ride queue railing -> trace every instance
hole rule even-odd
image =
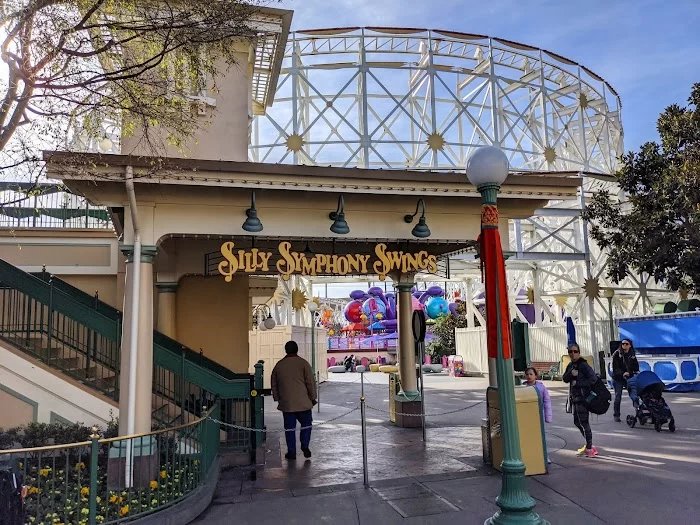
[[[183,500],[207,481],[219,451],[220,437],[220,425],[211,420],[220,414],[221,406],[216,399],[214,405],[203,411],[201,417],[187,424],[144,434],[100,440],[96,427],[90,441],[60,445],[0,451],[0,463],[10,466],[18,477],[22,487],[24,523],[78,525],[114,524],[151,514]],[[133,467],[127,481],[127,449],[129,449]]]

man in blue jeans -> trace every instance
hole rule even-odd
[[[286,356],[274,366],[271,377],[271,387],[273,399],[278,402],[278,410],[283,411],[283,417],[287,447],[286,460],[296,460],[296,423],[299,422],[301,426],[300,434],[301,448],[305,458],[311,458],[310,444],[312,417],[312,409],[316,404],[317,397],[315,380],[311,367],[308,362],[299,356],[297,343],[289,340],[285,345]]]
[[[635,408],[638,406],[638,402],[636,388],[636,375],[639,371],[639,366],[631,340],[627,339],[623,339],[618,349],[613,353],[612,368],[615,394],[614,407],[614,420],[620,423],[620,410],[622,391],[626,384],[628,392]]]

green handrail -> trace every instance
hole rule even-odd
[[[159,332],[154,330],[154,345],[179,355],[182,351],[187,362],[210,370],[227,379],[245,379],[249,375],[236,373],[201,354]],[[57,277],[45,271],[32,274],[44,282],[50,282],[54,288],[69,295],[77,301],[109,318],[122,323],[123,312],[100,300],[98,296],[93,296]]]
[[[111,370],[115,376],[90,377],[86,384],[114,398],[118,399],[118,376],[120,372],[121,312],[110,308],[95,309],[95,300],[82,292],[78,293],[67,283],[57,280],[58,285],[27,273],[0,259],[0,285],[4,286],[3,301],[12,300],[12,308],[4,307],[5,314],[0,321],[0,337],[30,342],[32,334],[39,334],[47,339],[46,355],[40,355],[47,363],[81,379],[85,379],[98,363],[103,370]],[[249,426],[255,423],[250,399],[253,388],[253,376],[249,374],[236,374],[163,335],[156,332],[154,336],[153,356],[154,370],[154,392],[161,405],[154,410],[170,413],[160,419],[168,424],[178,421],[185,422],[198,412],[197,406],[218,396],[222,401],[223,421]],[[236,448],[249,448],[253,446],[248,438],[230,431],[228,441],[234,441]],[[52,355],[52,340],[73,349],[77,354]],[[179,407],[179,414],[173,416],[168,408],[172,405]]]
[[[187,424],[139,435],[105,439],[100,439],[99,430],[96,426],[89,441],[33,448],[0,450],[0,460],[9,465],[27,491],[24,501],[26,523],[64,523],[115,524],[150,515],[185,500],[209,480],[219,451],[220,425],[211,419],[219,417],[221,407],[218,399],[199,418]],[[125,478],[126,452],[130,448],[133,461],[133,482],[127,484]]]

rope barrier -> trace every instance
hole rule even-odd
[[[472,408],[481,404],[485,403],[485,401],[479,401],[468,406],[453,410],[442,412],[430,414],[416,413],[407,413],[395,412],[394,415],[399,415],[405,417],[417,417],[421,416],[430,417],[435,417],[457,413]],[[378,412],[390,414],[391,412],[388,410],[378,408],[366,405],[368,409]]]
[[[277,430],[259,429],[224,422],[211,417],[207,419],[222,426],[238,430],[249,431],[271,434],[289,432],[294,432],[297,430],[306,430],[326,425],[343,418],[360,409],[360,407],[359,405],[354,407],[350,410],[334,418],[307,426],[291,429],[281,429]],[[424,417],[435,417],[453,414],[467,410],[486,402],[484,401],[479,401],[468,406],[453,410],[435,413],[426,413]],[[405,417],[415,417],[422,416],[422,413],[409,413],[395,412],[395,414]],[[381,413],[390,414],[391,411],[367,405],[366,408]]]
[[[310,429],[331,423],[344,417],[358,410],[361,407],[358,405],[341,415],[319,423],[308,426],[298,428],[274,430],[260,429],[252,428],[225,422],[219,420],[211,417],[207,418],[211,421],[225,427],[240,430],[257,432],[269,434],[279,433],[294,432],[297,430],[305,430]]]

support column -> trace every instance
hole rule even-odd
[[[417,382],[417,375],[415,349],[415,341],[413,336],[412,323],[413,310],[412,305],[412,290],[414,286],[414,282],[399,282],[396,286],[398,298],[398,324],[399,342],[398,351],[401,391],[395,398],[395,425],[406,428],[420,428],[422,424],[422,413],[423,405]]]
[[[399,342],[398,355],[400,368],[399,369],[402,391],[405,397],[411,399],[418,398],[419,394],[417,383],[415,351],[415,343],[412,331],[412,297],[411,292],[416,283],[400,283],[396,286],[398,290],[398,322]]]
[[[121,363],[119,383],[120,392],[119,399],[119,433],[124,436],[127,431],[129,380],[129,363],[132,358],[137,359],[135,398],[135,433],[147,433],[151,431],[153,364],[153,259],[157,252],[156,246],[142,246],[140,274],[138,332],[136,355],[130,356],[131,340],[130,327],[132,315],[131,308],[131,299],[133,291],[133,277],[134,259],[133,246],[122,246],[121,250],[127,256],[125,292],[121,347]]]
[[[165,282],[155,284],[158,291],[158,307],[157,330],[172,339],[176,339],[176,293],[178,284],[174,282]]]

